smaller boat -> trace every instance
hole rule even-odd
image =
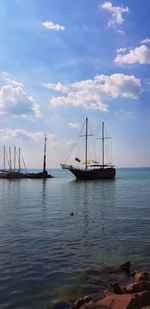
[[[61,164],[61,168],[68,170],[79,180],[85,180],[104,179],[111,179],[115,178],[116,174],[116,170],[114,166],[111,164],[105,164],[105,156],[104,158],[105,152],[105,147],[104,143],[106,138],[104,132],[104,122],[102,122],[102,138],[101,136],[102,144],[102,164],[94,160],[89,160],[88,157],[88,138],[91,134],[88,133],[88,118],[86,118],[85,123],[85,134],[83,135],[81,134],[80,136],[85,137],[85,158],[84,167],[80,166],[80,167],[75,166],[71,164],[69,165],[65,164]],[[74,159],[79,163],[82,161],[77,157]]]
[[[4,145],[4,166],[3,170],[0,171],[0,178],[12,179],[25,178],[25,174],[22,172],[21,167],[21,150],[19,146],[19,148],[18,154],[16,148],[15,146],[14,148],[14,156],[13,154],[14,160],[14,166],[12,166],[12,158],[11,147],[9,147],[9,157],[6,150],[6,148]],[[18,167],[16,167],[16,159],[18,159]],[[8,168],[6,168],[6,160],[8,164]],[[24,163],[24,158],[23,161]],[[25,169],[26,171],[26,166]]]
[[[54,178],[52,175],[48,174],[47,170],[46,169],[46,144],[47,138],[45,134],[44,147],[44,153],[43,166],[43,170],[42,172],[34,173],[26,173],[26,178],[39,179],[44,178],[42,179],[50,178]]]
[[[46,144],[47,138],[45,134],[44,147],[44,152],[43,167],[43,171],[41,172],[35,173],[31,173],[27,172],[26,166],[25,163],[20,147],[18,152],[17,154],[16,147],[14,147],[14,156],[13,154],[14,162],[13,166],[12,168],[11,151],[11,147],[9,147],[9,159],[7,153],[5,146],[4,147],[4,169],[0,171],[0,178],[12,179],[27,178],[35,179],[39,179],[43,178],[44,179],[48,178],[52,178],[54,177],[47,173],[46,166]],[[22,156],[23,166],[24,164],[24,169],[21,168],[21,158]],[[18,159],[18,168],[16,168],[16,159]],[[10,168],[6,169],[6,161],[7,159],[8,167]]]

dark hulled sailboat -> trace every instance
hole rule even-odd
[[[115,167],[109,164],[105,164],[104,149],[105,149],[104,145],[105,141],[104,126],[104,122],[102,122],[102,139],[101,137],[102,143],[102,164],[97,163],[99,162],[93,161],[94,162],[93,164],[89,164],[88,155],[88,135],[89,137],[88,130],[88,118],[86,118],[85,125],[85,164],[84,168],[80,168],[65,164],[61,164],[61,167],[70,171],[77,179],[81,180],[85,180],[104,179],[111,179],[115,178],[116,172],[116,171]],[[79,162],[81,162],[80,161],[77,157],[75,160]]]

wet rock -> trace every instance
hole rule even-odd
[[[114,294],[110,295],[95,303],[85,304],[80,308],[83,309],[140,309],[146,306],[149,306],[150,304],[150,292],[145,291],[140,293],[133,295],[135,294],[128,294],[118,295]]]
[[[93,299],[89,296],[86,296],[83,298],[85,303],[90,303],[92,300]]]
[[[115,282],[111,284],[112,288],[113,288],[113,292],[117,294],[123,294],[122,288],[120,286],[117,282]]]
[[[132,274],[132,275],[134,279],[134,281],[138,282],[141,281],[150,281],[150,274],[146,272],[144,272],[134,271]]]
[[[84,296],[86,297],[82,297],[77,300],[73,305],[73,309],[81,308],[83,305],[88,303],[92,302],[92,298],[89,296]]]
[[[132,283],[127,285],[124,289],[125,293],[129,293],[134,294],[132,293],[137,293],[141,292],[145,290],[146,291],[150,291],[150,282],[148,281],[141,281],[137,283]]]
[[[132,296],[130,295],[124,295],[126,294],[120,295],[113,294],[108,296],[107,296],[101,300],[95,303],[85,304],[87,305],[82,306],[82,309],[131,309],[131,307],[129,307],[129,305],[132,300]],[[132,307],[132,309],[136,308],[134,307]]]
[[[138,301],[139,302],[141,307],[139,308],[143,308],[145,306],[150,306],[150,292],[148,291],[144,291],[140,293],[139,293],[137,297]]]
[[[129,274],[130,272],[130,263],[131,265],[130,261],[127,261],[121,265],[120,268],[120,269]]]
[[[104,297],[98,301],[96,302],[92,301],[92,299],[88,297],[82,298],[79,299],[76,303],[77,307],[73,307],[75,308],[88,309],[142,309],[146,309],[150,308],[150,273],[143,272],[139,272],[135,271],[133,275],[132,273],[134,280],[136,277],[136,281],[133,282],[125,285],[120,285],[116,282],[112,283],[113,292],[108,290],[104,292]],[[128,260],[128,264],[126,261],[125,269],[123,266],[123,269],[129,270],[130,268],[130,264]],[[87,303],[86,301],[87,298]]]
[[[83,297],[79,298],[73,305],[73,309],[75,309],[79,308],[83,305],[85,304]]]

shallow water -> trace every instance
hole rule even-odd
[[[119,271],[119,266],[122,262],[131,259],[133,267],[149,270],[150,258],[149,254],[150,250],[149,228],[150,222],[149,218],[150,212],[150,169],[118,169],[116,180],[94,181],[76,181],[70,173],[58,169],[49,171],[56,177],[52,179],[42,180],[23,179],[15,180],[0,179],[0,300],[0,308],[47,308],[61,300],[69,300],[87,294],[96,294],[112,282],[116,278],[121,281],[126,279]],[[71,211],[74,215],[70,216]]]

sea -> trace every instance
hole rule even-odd
[[[77,181],[69,171],[58,169],[50,169],[49,172],[56,178],[46,179],[20,179],[16,180],[0,179],[0,308],[20,309],[31,308],[41,309],[54,308],[64,308],[64,303],[73,301],[81,296],[90,295],[95,299],[99,297],[103,290],[109,287],[113,281],[122,282],[129,279],[120,269],[120,265],[130,259],[132,269],[149,271],[150,259],[150,168],[119,168],[115,180]]]

